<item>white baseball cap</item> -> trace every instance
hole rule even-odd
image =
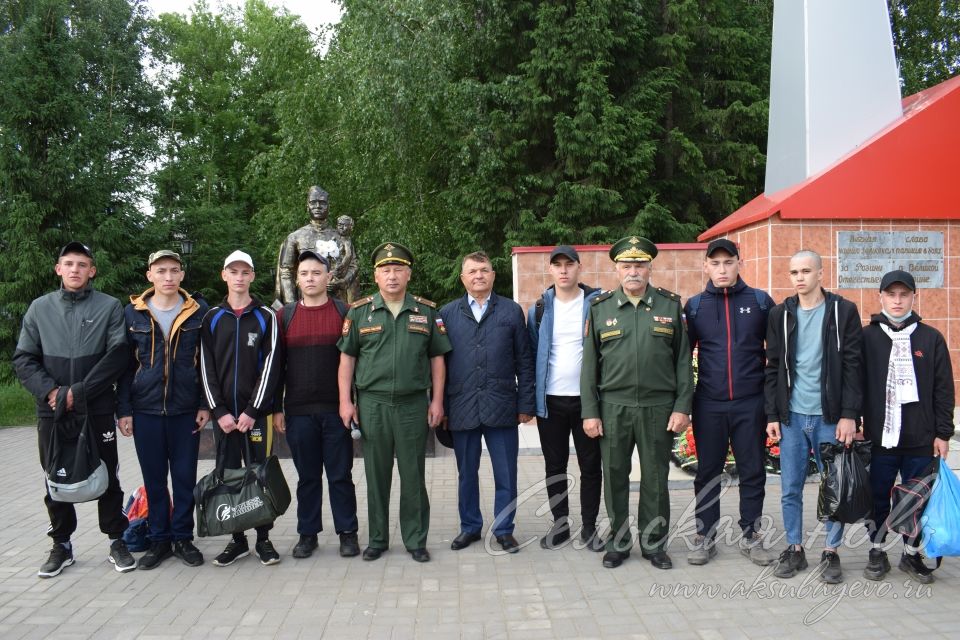
[[[227,256],[224,262],[223,268],[227,268],[231,263],[240,262],[247,264],[251,269],[255,269],[251,256],[247,253],[240,250],[236,250]]]

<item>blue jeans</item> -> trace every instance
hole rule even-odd
[[[782,496],[781,503],[788,544],[795,545],[802,545],[803,535],[802,513],[803,507],[803,493],[811,449],[814,455],[818,469],[822,470],[819,447],[822,442],[836,442],[836,424],[824,423],[822,416],[799,414],[791,411],[789,415],[789,424],[781,423],[780,459]],[[843,532],[843,523],[825,522],[826,536],[825,548],[838,548],[842,540]]]
[[[511,535],[514,530],[515,503],[517,495],[517,467],[519,436],[517,427],[493,427],[482,426],[465,431],[452,431],[459,475],[458,499],[462,533],[481,533],[483,521],[479,501],[479,483],[478,474],[482,448],[481,437],[486,441],[493,471],[495,489],[494,504],[494,519],[491,528],[495,536]]]

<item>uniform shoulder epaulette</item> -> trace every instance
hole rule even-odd
[[[436,308],[436,303],[428,299],[419,296],[413,295],[412,297],[419,303],[428,306],[432,308]]]
[[[656,290],[660,295],[671,300],[678,301],[678,303],[681,297],[677,294],[663,288],[657,286]]]
[[[375,296],[371,295],[366,297],[359,299],[355,301],[351,304],[351,308],[357,308],[364,305],[370,303]]]
[[[591,302],[592,305],[595,305],[609,298],[613,295],[614,291],[613,290],[609,290],[601,293],[597,296],[592,299]]]

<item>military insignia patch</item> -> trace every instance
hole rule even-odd
[[[588,337],[590,329],[590,321],[589,316],[586,320],[584,327],[584,332],[583,336],[584,338]]]
[[[383,325],[373,325],[371,326],[361,327],[359,330],[360,335],[366,335],[375,333],[379,333],[383,331]]]
[[[616,326],[618,322],[618,318],[611,318],[613,319],[608,318],[605,322],[606,326],[610,327],[612,326]]]
[[[409,323],[427,324],[428,322],[427,316],[423,315],[409,315]]]
[[[440,333],[445,335],[447,332],[443,321],[441,317],[437,317],[435,321]]]
[[[671,324],[672,326],[673,320],[671,317],[654,315],[653,317],[656,322],[667,324]]]
[[[672,327],[664,327],[656,326],[652,328],[654,333],[667,335],[671,335],[675,332]]]
[[[419,324],[415,324],[411,323],[412,324],[408,324],[408,332],[414,332],[421,333],[427,335],[430,333],[428,326],[423,325]]]
[[[341,335],[346,337],[349,333],[352,325],[352,321],[350,318],[346,318],[342,325]]]
[[[620,337],[622,333],[618,328],[617,330],[606,331],[600,333],[600,337],[601,341],[616,337]]]

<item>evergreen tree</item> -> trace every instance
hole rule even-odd
[[[139,4],[122,0],[71,2],[67,0],[6,0],[0,7],[0,178],[0,380],[10,377],[9,359],[18,335],[20,320],[31,300],[58,285],[52,270],[59,247],[72,238],[88,244],[95,252],[98,268],[97,287],[120,298],[142,284],[143,260],[141,240],[149,238],[149,226],[136,207],[143,195],[144,171],[154,154],[159,95],[146,80],[140,61],[144,52],[145,17]]]

